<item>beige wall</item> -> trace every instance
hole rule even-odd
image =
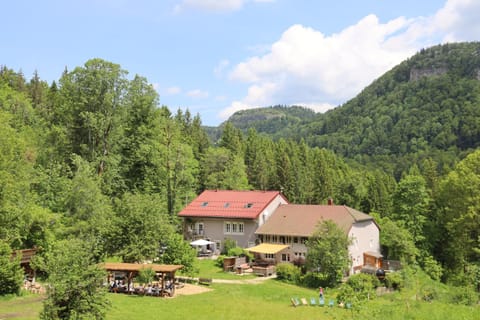
[[[379,230],[375,223],[372,221],[368,221],[364,222],[360,222],[353,225],[348,235],[352,240],[352,244],[347,248],[352,261],[350,272],[350,274],[353,274],[353,268],[357,266],[363,266],[364,263],[363,258],[363,253],[368,251],[378,253],[380,253]],[[297,244],[293,240],[294,236],[290,238],[286,237],[284,238],[291,240],[284,243],[280,241],[280,236],[276,236],[275,241],[271,235],[267,242],[264,235],[263,242],[268,243],[280,244],[285,244],[289,245],[289,248],[282,251],[281,253],[290,255],[290,262],[292,262],[296,259],[306,258],[307,248],[302,242],[301,237],[297,237]],[[281,254],[277,256],[277,261],[281,262]]]
[[[263,224],[280,204],[285,204],[287,203],[284,198],[279,195],[264,209],[257,219],[239,219],[217,218],[188,218],[189,224],[203,223],[204,233],[203,238],[213,241],[220,242],[220,247],[216,247],[221,251],[223,250],[225,239],[232,239],[236,241],[238,246],[245,248],[255,245],[256,236],[255,232],[259,226]],[[233,223],[238,223],[243,222],[244,228],[243,233],[225,233],[225,222],[228,222]],[[189,226],[185,226],[187,230]]]

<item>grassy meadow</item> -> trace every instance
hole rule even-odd
[[[317,297],[317,291],[288,284],[275,280],[266,280],[255,284],[225,284],[215,283],[210,286],[212,290],[204,293],[189,295],[178,295],[173,298],[164,298],[126,295],[122,294],[108,294],[111,305],[107,312],[107,319],[111,320],[122,319],[156,319],[181,320],[194,319],[198,320],[209,319],[227,319],[231,320],[242,319],[282,320],[283,319],[387,319],[391,320],[402,319],[426,319],[430,320],[441,319],[480,319],[480,305],[470,306],[443,303],[436,300],[429,302],[420,300],[413,290],[404,290],[383,295],[357,305],[349,310],[337,306],[333,307],[305,306],[293,307],[290,301],[292,297],[304,298]],[[42,306],[42,296],[34,294],[26,294],[19,297],[0,297],[0,319],[38,319]],[[225,273],[215,266],[213,260],[199,260],[200,277],[210,277],[216,279],[248,279],[252,276],[241,276]],[[336,297],[337,290],[325,289],[326,301]]]
[[[180,295],[174,298],[166,298],[135,296],[120,294],[108,294],[111,306],[107,313],[107,319],[166,319],[171,320],[202,319],[260,319],[264,320],[299,319],[404,319],[480,319],[480,306],[471,307],[433,302],[417,301],[414,296],[408,297],[399,293],[388,294],[365,303],[350,310],[337,307],[302,306],[294,308],[290,302],[290,297],[316,297],[316,291],[298,287],[273,280],[268,280],[259,284],[212,284],[212,291],[193,295]],[[38,294],[6,300],[0,300],[0,319],[37,319],[42,306]],[[337,291],[325,291],[327,299],[334,296]]]

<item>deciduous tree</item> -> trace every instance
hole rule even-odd
[[[306,259],[308,267],[316,270],[325,276],[329,284],[333,286],[341,280],[346,270],[348,269],[350,261],[348,253],[348,247],[351,241],[343,230],[338,227],[333,221],[327,220],[319,223],[313,234],[307,242],[308,253]]]

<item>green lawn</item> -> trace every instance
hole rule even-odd
[[[26,295],[20,297],[14,296],[0,296],[0,319],[38,319],[39,315],[42,308],[42,301],[44,297],[40,295],[32,294],[25,294]]]
[[[179,295],[174,298],[166,298],[135,296],[119,294],[108,294],[111,305],[107,313],[107,319],[111,320],[122,319],[166,319],[170,320],[207,319],[247,319],[276,320],[289,319],[387,319],[391,320],[416,319],[426,319],[430,320],[443,319],[480,319],[480,305],[472,306],[465,306],[442,303],[435,300],[432,303],[416,300],[414,292],[406,290],[382,296],[359,305],[354,305],[352,311],[337,307],[302,306],[294,308],[289,300],[293,297],[303,298],[317,297],[317,291],[291,285],[274,280],[266,280],[257,284],[224,284],[214,283],[209,287],[214,290],[205,293],[190,295]],[[42,306],[43,295],[27,294],[20,297],[0,297],[0,319],[38,319]],[[231,273],[224,273],[220,268],[216,267],[214,260],[198,260],[199,272],[197,276],[218,279],[248,279],[256,276],[245,275],[241,276]],[[326,301],[336,296],[336,290],[327,289],[325,293]]]
[[[479,319],[480,309],[479,305],[470,307],[434,302],[430,303],[416,300],[399,293],[388,294],[365,303],[354,310],[348,310],[337,307],[315,307],[311,306],[291,307],[290,297],[317,297],[317,291],[286,284],[275,280],[267,280],[260,284],[213,284],[210,292],[193,295],[178,296],[174,298],[142,297],[119,294],[107,294],[112,304],[107,314],[107,319],[111,320],[120,319],[166,319],[170,320],[205,319],[260,319],[264,320],[303,319],[385,319],[391,320],[402,319]],[[38,314],[41,309],[41,301],[39,295],[30,295],[25,297],[5,299],[0,299],[0,319],[38,319]],[[335,291],[327,290],[325,293],[327,300],[335,295]]]
[[[198,259],[196,262],[199,269],[198,277],[206,278],[219,279],[235,280],[248,279],[256,278],[256,275],[250,274],[246,274],[238,275],[234,273],[230,272],[225,272],[220,268],[215,265],[215,260],[209,259]],[[182,276],[182,273],[180,271],[179,276]]]

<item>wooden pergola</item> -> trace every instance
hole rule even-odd
[[[183,267],[183,265],[176,265],[154,264],[147,264],[125,263],[112,263],[108,262],[100,265],[104,269],[109,272],[125,272],[128,276],[128,286],[130,286],[131,280],[138,274],[140,270],[145,269],[151,269],[160,275],[161,281],[161,292],[165,292],[165,281],[167,277],[171,279],[173,283],[171,294],[173,296],[175,292],[175,287],[174,283],[176,270],[177,271]]]

